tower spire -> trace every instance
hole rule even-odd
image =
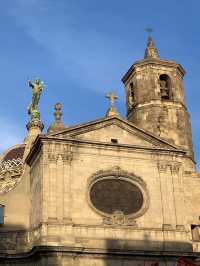
[[[151,35],[152,29],[150,33],[150,31],[146,31],[150,34],[149,35],[147,42],[147,46],[145,52],[144,59],[151,59],[149,58],[159,59],[160,57],[156,47],[155,46]]]

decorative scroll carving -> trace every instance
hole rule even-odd
[[[15,159],[1,162],[0,165],[0,194],[8,192],[15,187],[20,180],[21,179],[21,175],[23,171],[23,163],[22,159],[18,158],[19,159]]]
[[[125,216],[122,211],[115,211],[111,217],[104,217],[103,222],[104,225],[116,225],[123,226],[121,225],[128,226],[132,226],[137,227],[137,225],[135,219]]]

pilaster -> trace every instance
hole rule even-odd
[[[176,166],[167,162],[158,162],[157,166],[160,179],[161,198],[162,202],[163,218],[163,229],[170,229],[176,226],[176,215],[174,197],[174,190],[172,174]]]

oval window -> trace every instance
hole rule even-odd
[[[143,195],[139,187],[132,183],[123,179],[116,178],[107,178],[99,180],[92,185],[90,191],[90,199],[94,207],[98,210],[106,214],[110,215],[118,211],[122,212],[125,215],[129,215],[137,213],[141,209],[143,205]]]

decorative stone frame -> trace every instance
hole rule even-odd
[[[101,211],[96,208],[93,204],[90,198],[90,191],[93,185],[97,182],[101,180],[110,179],[119,179],[131,183],[139,188],[142,194],[143,198],[143,202],[142,206],[139,211],[135,213],[124,215],[127,219],[135,219],[141,216],[146,212],[149,207],[150,201],[149,193],[148,192],[146,183],[139,177],[134,174],[135,173],[130,173],[123,170],[118,167],[114,167],[114,168],[107,170],[103,171],[103,170],[97,172],[88,179],[87,192],[87,199],[90,207],[98,214],[99,214],[104,217],[112,218],[114,214],[109,214]]]

